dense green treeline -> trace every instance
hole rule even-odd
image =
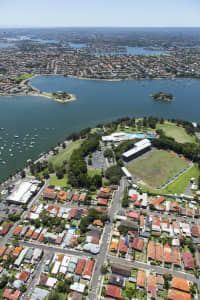
[[[87,164],[85,160],[85,157],[98,149],[99,145],[100,136],[96,134],[89,134],[88,137],[81,145],[78,149],[74,150],[69,161],[68,174],[68,183],[75,187],[89,187],[93,185],[97,188],[101,186],[102,182],[102,180],[101,175],[94,175],[93,177],[89,177],[87,171]]]

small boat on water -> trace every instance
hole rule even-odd
[[[19,136],[17,135],[15,135],[14,138],[19,138]]]

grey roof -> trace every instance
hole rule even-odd
[[[36,287],[33,292],[33,294],[32,294],[30,299],[33,300],[41,300],[45,299],[45,297],[49,294],[49,290],[48,292],[47,290]]]

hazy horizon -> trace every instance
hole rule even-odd
[[[102,0],[97,2],[93,0],[74,0],[73,2],[64,0],[37,0],[32,1],[22,0],[0,0],[0,7],[1,16],[0,25],[1,28],[38,28],[79,27],[121,27],[126,28],[139,27],[144,28],[148,27],[169,28],[200,27],[200,0],[169,0],[165,2],[158,0],[141,0],[138,2],[131,0],[126,0],[126,2],[122,2],[118,0]]]

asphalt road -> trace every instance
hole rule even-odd
[[[179,271],[174,270],[170,270],[170,269],[158,266],[153,265],[153,266],[143,262],[133,261],[126,260],[122,258],[115,257],[108,255],[109,262],[112,263],[117,263],[122,265],[145,270],[152,272],[155,272],[159,274],[170,274],[179,278],[194,282],[194,283],[198,283],[198,281],[195,276],[190,274]]]
[[[101,244],[100,253],[97,255],[96,260],[96,269],[93,275],[93,277],[90,283],[90,286],[88,295],[88,299],[91,300],[95,300],[98,293],[98,289],[100,284],[101,277],[101,267],[104,263],[107,254],[107,250],[109,245],[110,239],[112,232],[112,221],[115,216],[115,213],[119,210],[120,206],[121,199],[126,185],[127,184],[125,179],[123,178],[122,178],[119,189],[116,192],[111,203],[110,209],[109,209],[108,213],[110,217],[111,221],[110,223],[105,225]]]
[[[58,253],[68,255],[84,257],[89,258],[93,257],[95,260],[96,256],[97,255],[95,255],[81,251],[76,250],[72,250],[64,248],[64,249],[57,247],[46,245],[38,243],[29,242],[23,241],[19,241],[19,243],[21,246],[35,248],[39,248],[43,250],[44,251],[48,251],[50,253]]]
[[[40,275],[43,269],[43,265],[44,263],[47,259],[48,258],[47,253],[45,253],[42,258],[38,265],[39,266],[37,269],[37,266],[30,278],[26,284],[27,288],[26,292],[21,296],[21,300],[24,300],[29,299],[29,298],[32,293],[32,292],[40,278]]]

